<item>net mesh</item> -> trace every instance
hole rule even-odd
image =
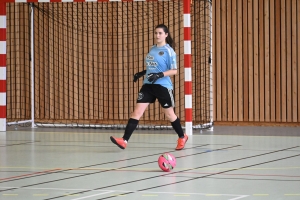
[[[7,105],[7,121],[21,121],[25,120],[30,119],[31,114],[30,77],[30,9],[28,5],[24,4],[7,4],[6,13],[7,11],[6,41],[7,61],[6,59],[7,66],[7,70],[6,74],[7,78],[7,95],[6,93],[7,99],[6,98]]]
[[[44,126],[73,126],[117,128],[123,128],[135,106],[139,90],[142,85],[142,77],[137,83],[132,82],[134,73],[144,70],[144,57],[154,43],[154,29],[156,25],[163,23],[169,27],[171,35],[177,44],[175,48],[179,67],[177,76],[171,77],[174,85],[175,112],[184,124],[184,79],[183,24],[182,1],[151,2],[71,3],[35,3],[30,5],[34,7],[33,21],[34,27],[34,55],[30,55],[30,14],[31,10],[29,4],[8,4],[8,29],[9,41],[8,58],[13,61],[16,56],[21,62],[8,62],[8,106],[8,121],[19,121],[31,118],[30,91],[30,57],[34,62],[34,120],[37,125]],[[193,33],[192,38],[193,72],[193,123],[201,126],[211,122],[211,82],[211,73],[209,60],[210,56],[210,31],[211,27],[210,18],[210,1],[194,1],[191,8]],[[155,102],[148,107],[139,123],[139,128],[171,128],[170,123],[165,117],[159,103]],[[24,42],[19,45],[25,47],[22,52],[23,57],[18,57],[21,49],[13,48],[14,44],[12,36],[17,37]],[[21,33],[27,37],[16,36],[16,28],[22,29]],[[14,23],[18,17],[19,23]],[[22,77],[17,75],[22,73]]]

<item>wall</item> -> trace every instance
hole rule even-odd
[[[215,124],[258,125],[299,125],[300,119],[300,17],[300,1],[294,0],[215,0],[213,4],[213,51],[214,81],[214,118]]]

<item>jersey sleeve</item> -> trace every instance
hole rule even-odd
[[[171,59],[169,61],[170,65],[170,69],[177,69],[177,64],[176,53],[173,51],[172,51],[169,59]]]

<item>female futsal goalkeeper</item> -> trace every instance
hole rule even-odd
[[[183,149],[189,137],[184,133],[179,119],[174,112],[173,85],[170,76],[176,75],[177,73],[176,53],[174,51],[175,44],[169,32],[168,27],[163,24],[161,24],[155,27],[155,33],[156,45],[152,46],[145,59],[146,70],[136,73],[133,81],[135,82],[142,76],[147,75],[140,90],[138,96],[136,106],[126,126],[124,134],[122,138],[118,138],[111,136],[110,138],[112,142],[122,149],[125,149],[130,138],[133,132],[136,128],[142,115],[149,104],[154,103],[157,98],[164,111],[166,117],[167,117],[178,136],[177,145],[175,149],[179,150]]]

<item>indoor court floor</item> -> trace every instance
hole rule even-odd
[[[6,132],[0,132],[0,200],[48,200],[52,199],[73,200],[94,200],[98,199],[135,200],[294,200],[300,200],[300,127],[266,127],[216,126],[209,130],[194,130],[183,150],[175,151],[177,136],[172,130],[136,130],[129,141],[127,148],[123,150],[114,145],[109,139],[111,135],[119,137],[123,136],[123,130],[112,130],[85,128],[35,128],[15,126],[9,126]],[[176,156],[177,165],[172,172],[164,172],[158,167],[157,158],[166,151]]]

